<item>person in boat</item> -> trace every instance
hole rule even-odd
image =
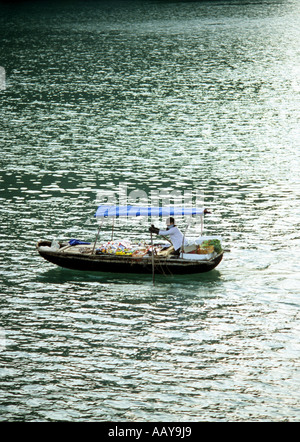
[[[165,230],[161,230],[157,228],[153,225],[149,228],[149,231],[158,235],[167,236],[169,236],[172,244],[174,248],[173,254],[177,256],[179,256],[182,245],[187,243],[187,241],[182,233],[176,225],[175,223],[175,219],[173,217],[169,217],[166,221],[167,229]]]

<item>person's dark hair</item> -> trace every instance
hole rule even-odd
[[[175,219],[173,217],[169,217],[170,223],[175,224]]]

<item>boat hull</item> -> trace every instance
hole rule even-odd
[[[102,272],[127,273],[140,273],[147,274],[152,273],[152,260],[151,256],[136,259],[130,256],[126,256],[85,254],[75,254],[58,250],[51,250],[49,242],[42,241],[37,244],[37,249],[40,256],[51,263],[61,267],[76,270]],[[154,262],[155,268],[155,273],[168,275],[175,274],[194,274],[207,272],[215,268],[221,261],[223,257],[223,253],[219,253],[216,257],[206,261],[191,261],[175,257],[164,258],[155,256]]]

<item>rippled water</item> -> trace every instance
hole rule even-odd
[[[298,1],[264,0],[241,2],[115,2],[53,3],[10,6],[1,4],[1,65],[5,70],[6,87],[0,91],[1,109],[1,293],[0,302],[1,420],[127,420],[160,421],[299,420],[299,248],[300,244],[299,179],[299,99],[300,95],[299,6]],[[157,189],[173,190],[200,189],[213,214],[205,220],[206,233],[222,235],[228,252],[216,270],[200,276],[157,277],[154,288],[150,277],[106,274],[93,275],[61,269],[42,260],[35,251],[35,242],[41,238],[77,238],[93,240],[97,231],[93,215],[101,197],[121,184],[125,182],[129,192],[138,188],[148,193]],[[125,234],[147,238],[147,225],[133,221]],[[117,224],[115,234],[121,236],[121,225]],[[102,235],[111,235],[107,224]]]

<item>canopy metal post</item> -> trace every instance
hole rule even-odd
[[[112,230],[111,241],[113,241],[114,231],[114,223],[115,217],[113,217],[112,224]]]
[[[154,260],[154,254],[153,239],[152,232],[150,233],[151,237],[151,242],[152,258],[152,273],[153,285],[155,285],[155,277]]]
[[[103,223],[103,219],[101,223],[99,226],[98,230],[94,244],[92,251],[92,254],[94,254],[94,252],[97,240],[98,240],[99,234]]]
[[[188,223],[185,229],[183,236],[181,250],[181,258],[183,258],[184,249],[184,245],[186,233],[190,225],[191,221],[189,222]]]
[[[203,216],[202,215],[200,216],[201,220],[201,237],[203,234]]]

